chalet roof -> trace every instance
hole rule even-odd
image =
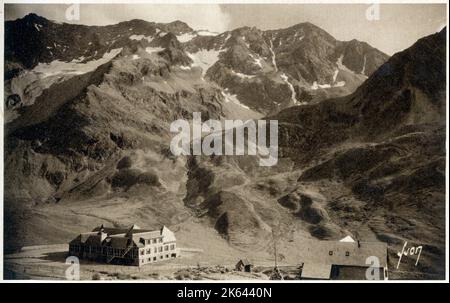
[[[96,233],[93,235],[89,235],[85,242],[84,243],[91,246],[101,246],[103,241],[103,240],[100,234]]]
[[[303,266],[301,274],[302,279],[303,278],[316,279],[330,279],[332,265],[330,264],[316,263],[305,263]]]
[[[116,248],[123,249],[127,247],[128,246],[129,238],[123,237],[118,237],[114,236],[110,238],[110,245],[112,248]]]
[[[92,236],[94,236],[98,233],[94,232],[90,232],[86,233],[81,233],[80,236],[80,241],[84,243],[85,242]]]
[[[137,233],[133,234],[133,238],[136,237],[136,238],[151,239],[156,238],[162,236],[162,235],[159,229],[155,231],[149,231]]]
[[[374,256],[378,257],[380,263],[380,267],[387,267],[387,247],[386,243],[380,242],[349,242],[327,241],[310,241],[306,247],[308,254],[311,258],[310,262],[320,264],[346,265],[347,266],[362,266],[366,267],[371,265],[366,263],[367,257]]]
[[[95,228],[90,232],[81,234],[71,241],[70,244],[79,244],[83,243],[93,246],[97,246],[104,245],[116,248],[124,248],[131,244],[141,247],[142,246],[141,239],[151,239],[163,236],[167,242],[176,241],[174,234],[165,226],[157,230],[140,229],[137,225],[133,225],[128,228],[119,228],[105,227],[102,225]]]
[[[92,232],[97,232],[101,230],[102,230],[109,235],[122,234],[130,233],[132,234],[137,233],[148,232],[152,230],[141,229],[131,228],[117,228],[98,226],[92,230]]]
[[[70,244],[77,244],[81,243],[81,235],[79,235],[73,239],[68,243]]]
[[[247,258],[243,258],[239,260],[237,264],[241,263],[245,266],[249,265],[253,265],[252,264]]]

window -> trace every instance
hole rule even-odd
[[[349,251],[346,251],[345,255],[348,256],[350,255]]]
[[[156,244],[156,239],[153,239],[153,244]]]
[[[333,255],[333,251],[329,251],[329,254],[330,256]]]
[[[159,252],[162,252],[163,251],[163,247],[161,245],[158,249]]]
[[[174,250],[175,249],[175,245],[173,244],[170,245],[170,250]]]
[[[163,239],[161,238],[159,238],[159,243],[162,243],[163,241]]]
[[[151,249],[147,249],[147,254],[151,254]]]
[[[165,247],[164,245],[164,251],[168,251],[169,248],[167,244]]]
[[[154,247],[154,253],[157,253],[157,247]]]
[[[142,249],[140,252],[141,255],[144,255],[145,253],[144,249],[143,251]]]
[[[153,257],[153,261],[156,261],[158,259],[155,257]]]
[[[163,259],[163,255],[162,256],[161,254],[160,259]]]
[[[167,253],[166,258],[169,258],[169,255]]]

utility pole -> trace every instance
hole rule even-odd
[[[271,279],[274,280],[284,280],[278,268],[277,263],[277,248],[276,243],[277,245],[276,237],[273,227],[272,229],[272,234],[274,249],[274,261],[275,263],[274,272],[272,275]]]
[[[275,236],[274,229],[272,229],[273,247],[274,245],[274,254],[275,268],[277,268],[277,252],[276,241]]]

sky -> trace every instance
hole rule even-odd
[[[170,22],[176,20],[180,20],[185,22],[194,29],[206,29],[216,32],[221,32],[244,26],[254,26],[263,30],[283,28],[303,22],[310,22],[325,30],[337,39],[345,41],[355,39],[364,41],[390,55],[409,47],[420,38],[438,31],[447,25],[446,4],[380,4],[378,10],[369,4],[80,4],[80,19],[76,21],[70,21],[66,19],[66,12],[70,4],[5,4],[5,20],[11,20],[20,18],[31,12],[55,21],[93,25],[105,25],[133,19],[140,19],[157,22]]]

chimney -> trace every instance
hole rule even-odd
[[[104,230],[104,228],[103,223],[99,228],[97,235],[98,233],[100,235]]]

